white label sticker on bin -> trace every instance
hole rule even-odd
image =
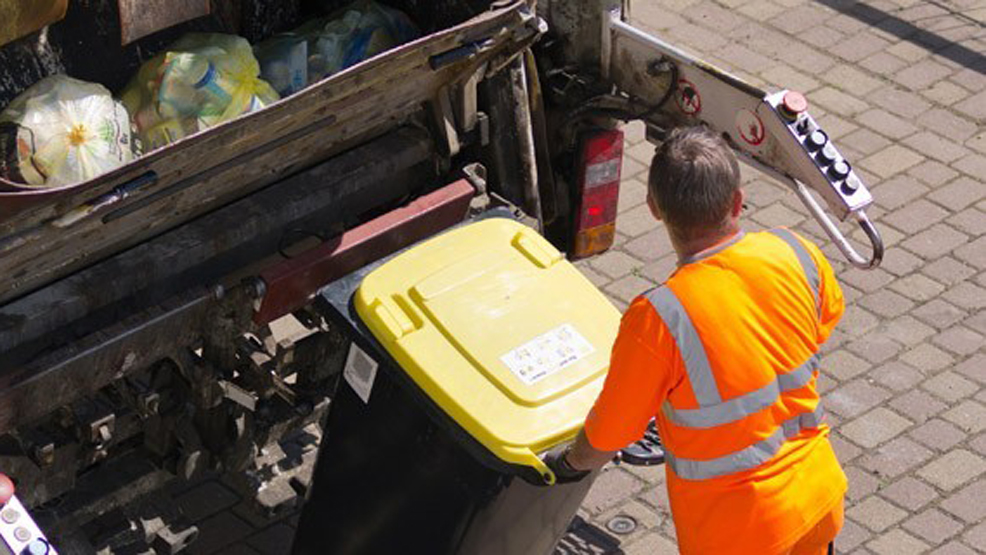
[[[368,404],[370,396],[379,364],[368,355],[354,343],[352,343],[347,358],[346,364],[344,370],[344,377],[347,382],[361,399]]]
[[[565,324],[541,335],[501,356],[501,360],[524,384],[531,385],[573,364],[594,352],[593,346],[570,324]]]

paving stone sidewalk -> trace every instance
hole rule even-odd
[[[832,438],[850,481],[846,524],[837,544],[840,553],[915,554],[986,553],[986,238],[986,0],[714,0],[636,0],[632,6],[634,23],[763,88],[793,88],[808,93],[810,109],[871,187],[877,202],[868,212],[877,223],[888,247],[884,263],[874,272],[852,269],[810,218],[795,196],[765,175],[743,168],[749,207],[745,215],[747,230],[787,225],[821,244],[835,267],[846,295],[848,308],[840,326],[825,348],[821,387],[834,431]],[[646,169],[654,148],[644,141],[640,125],[628,126],[616,249],[577,265],[623,309],[639,293],[662,281],[675,268],[675,254],[644,205]],[[583,517],[601,530],[618,514],[633,517],[639,524],[631,534],[617,537],[625,554],[677,553],[662,470],[608,467],[583,505]]]

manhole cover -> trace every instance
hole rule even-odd
[[[607,522],[606,527],[608,530],[616,534],[625,535],[632,533],[636,528],[637,524],[636,520],[629,516],[623,515],[618,515]]]

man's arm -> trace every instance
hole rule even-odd
[[[620,330],[613,348],[609,371],[603,388],[587,418],[585,426],[573,445],[560,460],[563,471],[566,465],[576,471],[586,471],[601,467],[615,456],[619,450],[642,437],[650,420],[656,413],[674,382],[672,366],[664,362],[672,358],[659,356],[663,339],[669,339],[667,329],[647,300],[639,297],[629,308],[623,317]]]

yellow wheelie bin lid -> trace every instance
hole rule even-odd
[[[576,436],[603,384],[620,319],[619,311],[563,255],[535,231],[509,218],[491,218],[459,228],[429,240],[393,258],[366,276],[354,297],[355,309],[367,328],[424,394],[485,448],[507,464],[533,467],[546,483],[554,483],[554,476],[537,455]]]

